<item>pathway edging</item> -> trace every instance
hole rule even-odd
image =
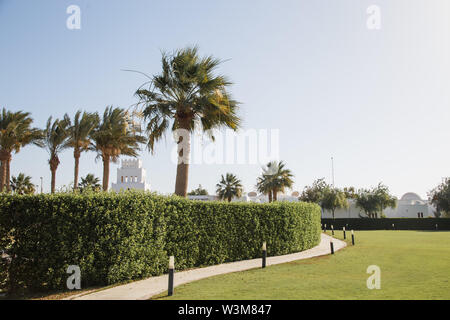
[[[146,300],[167,290],[168,280],[168,274],[160,276],[153,277],[131,283],[93,292],[76,295],[66,298],[66,300]],[[175,275],[174,287],[187,283],[218,275],[248,270],[261,267],[261,258],[235,262],[201,268],[178,272]],[[330,254],[330,242],[332,239],[334,246],[334,250],[337,251],[347,246],[346,242],[334,238],[325,234],[321,234],[321,241],[319,245],[310,249],[297,253],[280,256],[270,257],[267,258],[267,266],[290,262]]]

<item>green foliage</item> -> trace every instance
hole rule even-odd
[[[83,178],[82,176],[79,186],[79,191],[82,192],[86,192],[89,190],[96,192],[102,191],[101,190],[101,188],[100,179],[96,177],[92,174],[88,174]]]
[[[199,185],[200,186],[196,189],[195,189],[188,193],[188,195],[194,196],[203,195],[208,195],[208,191],[205,189],[201,187],[203,186]]]
[[[236,197],[238,198],[242,196],[243,188],[240,180],[234,175],[228,172],[225,177],[222,174],[221,180],[216,186],[216,192],[220,200],[226,200],[231,203],[232,198]]]
[[[285,168],[285,163],[282,161],[270,161],[263,169],[262,175],[258,177],[256,186],[258,191],[264,194],[268,194],[269,198],[269,202],[276,201],[278,192],[285,192],[286,188],[290,189],[293,185],[293,175],[290,169]]]
[[[324,178],[322,178],[313,182],[312,186],[306,186],[303,191],[300,197],[299,198],[301,201],[313,203],[320,204],[322,200],[324,191],[328,186]]]
[[[27,194],[34,194],[35,192],[35,186],[32,182],[30,176],[25,176],[25,174],[23,173],[19,173],[18,177],[14,176],[11,179],[11,187],[12,191],[16,194],[22,195]]]
[[[64,289],[68,275],[66,271],[69,265],[77,265],[81,268],[82,286],[105,285],[162,274],[167,270],[168,256],[175,255],[177,270],[260,257],[262,241],[268,241],[268,255],[281,255],[304,250],[317,245],[320,239],[320,208],[314,204],[298,203],[261,204],[190,201],[179,197],[165,197],[143,192],[130,191],[122,193],[91,193],[43,194],[30,196],[0,195],[0,248],[8,248],[8,254],[13,258],[8,267],[8,287],[10,291]]]
[[[149,135],[148,144],[149,149],[153,152],[155,142],[162,139],[167,130],[184,129],[190,131],[198,128],[204,131],[222,127],[227,127],[237,131],[241,121],[237,114],[238,108],[238,102],[232,99],[228,89],[231,85],[230,81],[224,76],[214,74],[221,61],[211,56],[199,57],[198,47],[188,47],[176,51],[171,54],[163,53],[162,60],[162,72],[152,77],[148,89],[138,89],[136,94],[139,99],[139,104],[144,107],[143,114],[148,121],[147,130]]]
[[[344,192],[337,188],[330,187],[326,187],[323,192],[323,196],[321,201],[321,205],[323,209],[330,210],[332,213],[333,218],[334,218],[335,212],[336,209],[347,208],[349,207],[348,201]]]
[[[450,179],[445,179],[442,183],[432,190],[428,194],[430,202],[436,207],[436,217],[444,216],[445,217],[450,217]]]
[[[377,187],[370,189],[363,189],[359,190],[356,196],[356,206],[364,211],[368,217],[377,218],[378,214],[383,215],[383,210],[389,207],[392,208],[396,208],[397,200],[394,196],[390,195],[388,187],[383,185],[382,183],[379,183]]]

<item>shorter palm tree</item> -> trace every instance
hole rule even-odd
[[[293,185],[293,175],[290,170],[285,168],[285,163],[282,161],[272,161],[267,164],[263,169],[262,175],[258,178],[257,183],[257,187],[258,191],[264,194],[268,194],[269,198],[269,202],[277,201],[277,196],[279,192],[285,193],[286,188],[290,189]]]
[[[102,185],[104,191],[108,191],[109,181],[110,162],[117,162],[121,155],[136,157],[140,149],[139,145],[146,142],[146,138],[137,134],[140,133],[140,128],[133,127],[130,123],[128,113],[124,110],[119,108],[107,107],[104,113],[101,121],[91,135],[93,149],[97,150],[98,156],[96,157],[101,157],[103,164],[103,181]]]
[[[85,152],[89,150],[91,143],[90,136],[93,131],[98,123],[98,114],[94,113],[94,114],[85,112],[77,111],[74,118],[73,123],[67,113],[64,117],[64,121],[68,122],[68,139],[66,143],[67,147],[73,148],[74,152],[73,154],[75,162],[74,169],[74,183],[73,188],[75,191],[78,187],[79,165],[79,160],[82,152]]]
[[[100,179],[92,174],[87,174],[85,178],[82,177],[79,186],[79,190],[82,192],[89,190],[91,190],[97,192],[101,190],[101,188]]]
[[[34,144],[38,146],[42,146],[41,142],[42,134],[41,130],[31,127],[33,120],[29,113],[20,111],[16,112],[12,112],[3,108],[0,114],[0,160],[1,164],[0,169],[0,192],[4,191],[5,187],[7,191],[10,191],[10,165],[13,153],[18,153],[21,149],[23,147],[29,144]]]
[[[226,200],[230,203],[233,197],[242,197],[243,187],[240,180],[234,175],[228,172],[225,177],[222,174],[221,180],[216,186],[216,192],[218,196],[221,200]]]
[[[56,177],[56,171],[60,163],[59,156],[60,152],[66,148],[67,148],[68,131],[68,127],[69,123],[66,121],[57,119],[52,122],[52,117],[49,117],[46,127],[44,130],[44,138],[43,143],[45,148],[50,155],[49,162],[51,173],[51,193],[55,193]]]
[[[31,177],[27,176],[23,173],[19,173],[18,177],[12,176],[10,183],[11,183],[11,188],[14,193],[20,195],[30,194],[34,194],[35,192],[35,186],[31,181]]]

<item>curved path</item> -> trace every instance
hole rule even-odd
[[[168,282],[168,274],[160,276],[146,279],[126,284],[99,291],[72,296],[66,299],[75,300],[146,300],[167,290]],[[235,262],[178,272],[175,273],[174,286],[175,286],[218,275],[234,272],[242,271],[261,267],[261,258]],[[334,238],[322,233],[320,244],[313,248],[297,253],[287,255],[271,257],[267,257],[267,266],[273,265],[330,254],[330,241],[333,240],[335,252],[347,246],[346,242]]]

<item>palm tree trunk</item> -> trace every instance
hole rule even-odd
[[[332,218],[335,219],[335,211],[333,208],[332,213]]]
[[[191,140],[189,128],[190,128],[190,118],[183,118],[179,120],[180,124],[179,126],[180,130],[180,136],[178,142],[178,161],[176,178],[175,189],[175,194],[182,197],[187,197],[188,182],[189,164],[190,148]],[[186,139],[186,141],[183,140]]]
[[[56,169],[51,169],[51,193],[53,194],[55,193],[56,179]]]
[[[232,198],[231,196],[228,196],[228,200],[227,198],[228,202],[231,202]]]
[[[9,155],[9,157],[6,161],[6,188],[7,192],[9,192],[11,191],[10,178],[10,171],[11,155]]]
[[[270,190],[268,194],[269,202],[270,204],[273,200],[272,195],[272,190]]]
[[[3,191],[5,184],[6,176],[6,172],[5,161],[3,160],[1,160],[0,171],[0,192],[4,192]]]
[[[109,183],[109,170],[110,160],[109,156],[105,155],[103,157],[102,155],[103,165],[103,191],[108,191]]]
[[[58,156],[54,155],[52,156],[51,157],[49,163],[50,164],[51,176],[51,193],[53,194],[55,193],[56,181],[56,171],[58,166],[60,162]]]
[[[272,193],[273,191],[273,201],[276,202],[277,200],[277,190],[275,189],[273,189]]]
[[[74,191],[78,189],[78,184],[79,170],[79,166],[80,152],[77,150],[75,150],[74,153],[75,164],[74,171]]]

